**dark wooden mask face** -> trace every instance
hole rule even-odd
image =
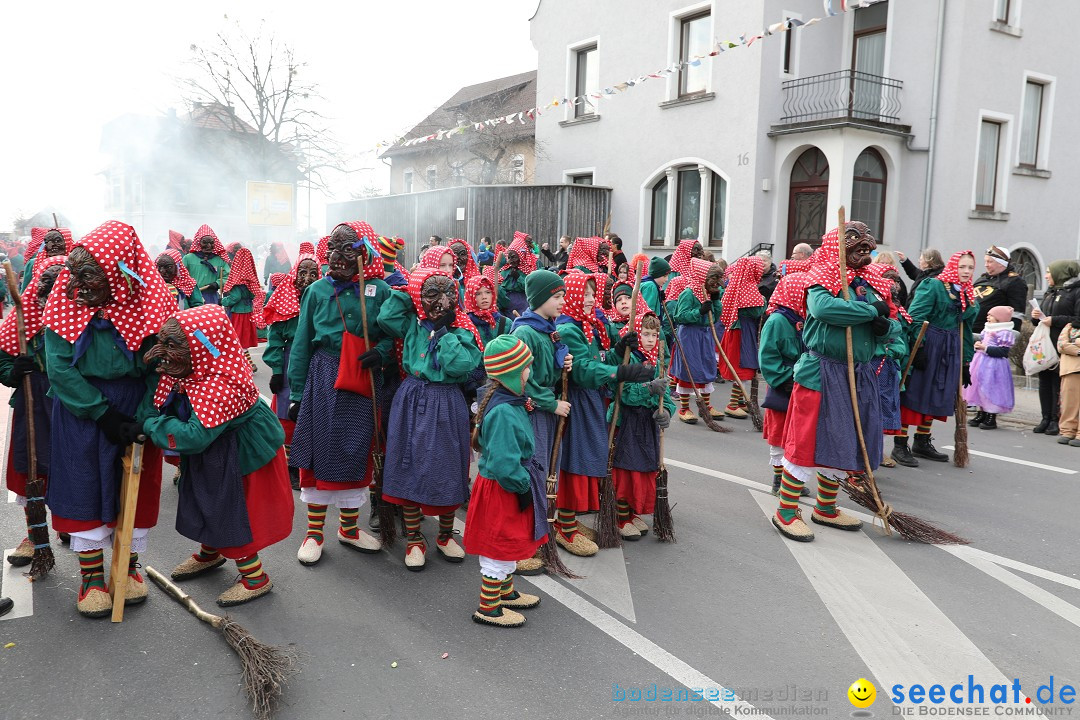
[[[76,246],[68,256],[66,263],[70,273],[70,278],[66,288],[67,295],[74,300],[76,304],[83,307],[100,307],[110,302],[113,298],[106,274],[90,253],[84,248]]]

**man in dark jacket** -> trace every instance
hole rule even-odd
[[[1028,290],[1026,282],[1010,265],[1010,254],[1008,250],[995,246],[991,246],[984,257],[986,272],[974,282],[974,292],[981,305],[972,330],[975,334],[981,332],[986,322],[987,314],[992,307],[1007,305],[1013,307],[1013,321],[1014,329],[1019,330],[1025,317],[1025,306],[1027,302]]]
[[[1080,325],[1080,264],[1072,260],[1059,260],[1050,263],[1046,273],[1048,288],[1041,301],[1039,309],[1032,311],[1032,323],[1048,325],[1051,343],[1056,347],[1058,337],[1066,324]],[[1049,435],[1058,435],[1059,403],[1059,372],[1056,366],[1038,373],[1040,401],[1042,420],[1032,431]]]
[[[544,243],[540,249],[547,262],[548,267],[555,269],[557,271],[562,271],[566,269],[568,254],[571,243],[571,237],[568,235],[562,235],[559,241],[559,248],[557,252],[552,253],[548,243]]]

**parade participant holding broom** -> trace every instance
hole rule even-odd
[[[911,455],[939,462],[948,461],[948,455],[940,452],[933,446],[930,428],[935,419],[943,422],[954,413],[958,387],[971,384],[967,366],[975,353],[971,327],[980,309],[971,282],[976,262],[970,250],[954,253],[939,276],[921,283],[908,309],[913,329],[921,327],[923,320],[930,322],[925,337],[913,361],[913,367],[901,397],[902,434],[895,437],[894,459],[900,462],[907,448],[909,426],[917,426],[911,450]]]
[[[263,318],[269,329],[267,346],[262,357],[272,373],[269,384],[272,395],[271,409],[275,411],[285,434],[285,445],[286,459],[289,455],[296,423],[288,417],[290,403],[291,387],[288,383],[290,354],[298,323],[302,298],[311,285],[320,278],[317,260],[313,254],[300,254],[296,263],[268,300],[263,311]],[[300,490],[299,469],[290,465],[289,472],[293,490]]]
[[[808,350],[797,362],[784,433],[784,456],[779,509],[771,521],[781,534],[796,541],[811,541],[815,535],[803,521],[797,502],[804,485],[815,477],[815,468],[831,468],[847,471],[873,470],[882,458],[882,429],[876,376],[870,362],[879,339],[895,337],[900,331],[891,302],[891,281],[878,274],[865,271],[877,242],[862,222],[850,222],[845,225],[842,245],[838,229],[823,236],[820,259],[811,269],[807,299],[807,315],[802,338]],[[859,529],[861,521],[835,507],[840,483],[817,471],[817,501],[811,518],[815,523],[846,530]],[[855,365],[856,390],[866,454],[872,467],[865,469],[859,443],[848,430],[855,427],[846,364],[850,347]],[[842,280],[838,256],[842,251],[846,255],[847,277]],[[851,301],[843,299],[843,282],[851,286]],[[844,338],[849,327],[854,341],[849,346]]]
[[[225,283],[220,304],[227,309],[245,356],[253,372],[257,372],[257,368],[251,359],[249,349],[258,345],[258,330],[265,328],[263,309],[265,293],[258,279],[251,250],[240,246],[233,257],[228,279]]]
[[[686,266],[686,274],[677,285],[683,285],[673,309],[669,309],[670,318],[677,327],[676,333],[683,352],[673,354],[670,372],[678,384],[679,405],[678,418],[685,423],[694,424],[698,420],[689,406],[689,396],[699,391],[711,417],[718,419],[724,417],[724,412],[714,409],[710,402],[718,364],[715,340],[710,327],[710,317],[719,318],[722,312],[722,272],[717,265],[692,257]]]
[[[28,533],[15,550],[6,557],[12,566],[23,567],[40,558],[36,568],[31,568],[31,575],[44,575],[51,560],[47,526],[41,525],[45,520],[44,494],[49,474],[50,446],[50,426],[53,402],[49,394],[49,382],[45,370],[46,362],[42,321],[42,311],[59,273],[64,267],[66,255],[46,256],[35,264],[34,275],[21,295],[21,302],[16,312],[8,315],[0,326],[0,381],[14,390],[9,404],[13,408],[6,469],[6,487],[16,495],[16,501],[25,511]],[[31,464],[39,481],[31,484]],[[19,318],[22,314],[22,333],[20,337]],[[33,431],[27,420],[33,415]],[[13,276],[8,285],[15,284]]]
[[[292,529],[293,506],[283,445],[284,434],[271,409],[261,400],[230,320],[221,307],[211,305],[182,311],[164,323],[145,359],[161,375],[153,400],[160,414],[144,421],[142,429],[156,445],[177,450],[186,469],[180,482],[176,526],[179,533],[201,544],[199,550],[172,571],[173,580],[187,580],[221,566],[227,558],[235,561],[241,579],[217,598],[218,605],[225,607],[245,603],[268,593],[273,585],[259,558],[259,551],[286,538]]]
[[[308,285],[303,297],[285,371],[290,391],[289,419],[296,421],[290,451],[289,465],[300,469],[301,501],[307,504],[308,530],[296,556],[303,565],[318,564],[324,550],[324,527],[329,504],[339,508],[339,526],[336,536],[340,544],[363,553],[375,553],[381,548],[381,541],[356,527],[360,509],[368,500],[374,469],[371,459],[375,429],[372,404],[378,388],[373,388],[368,370],[381,367],[392,354],[392,342],[369,319],[368,336],[374,347],[365,347],[363,317],[373,318],[393,292],[382,280],[382,262],[371,245],[375,233],[366,222],[348,222],[335,227],[329,239],[329,275]],[[363,262],[365,291],[362,298],[360,292],[358,258]]]
[[[733,381],[731,395],[723,414],[738,419],[748,418],[748,399],[743,394],[741,381],[752,380],[758,371],[758,337],[759,319],[764,311],[766,302],[758,286],[764,271],[764,263],[761,257],[750,256],[738,259],[726,271],[727,283],[725,288],[722,312],[718,317],[725,330],[721,340],[721,349],[730,362],[731,368],[725,361],[719,364],[719,375],[725,379]]]
[[[493,339],[484,352],[484,367],[490,381],[479,407],[472,445],[480,455],[478,471],[468,511],[463,541],[466,551],[479,556],[482,579],[480,604],[472,617],[476,623],[516,628],[526,622],[518,610],[534,608],[540,604],[540,597],[515,591],[512,576],[519,560],[532,558],[547,539],[547,524],[545,496],[546,477],[541,466],[534,459],[534,441],[525,392],[533,357],[527,346],[519,339],[510,335],[503,335]]]
[[[222,290],[228,279],[230,269],[228,256],[222,243],[216,234],[208,225],[204,224],[196,232],[189,252],[183,256],[183,262],[202,294],[205,304],[219,304]]]
[[[457,302],[459,296],[450,271],[423,267],[410,274],[407,292],[392,292],[378,314],[378,324],[386,335],[403,339],[402,358],[405,377],[392,405],[388,426],[382,501],[402,506],[407,540],[405,567],[414,572],[425,567],[427,544],[420,530],[423,515],[438,516],[440,522],[435,547],[447,562],[462,562],[465,553],[453,537],[455,510],[469,498],[469,413],[462,386],[481,362],[482,343],[478,332]],[[426,251],[447,250],[442,246]]]
[[[179,251],[170,249],[160,254],[157,258],[155,263],[159,273],[176,301],[179,310],[202,306],[204,302],[202,294],[182,261],[182,256]]]
[[[121,454],[140,434],[137,422],[149,415],[156,379],[142,359],[153,343],[152,336],[175,310],[175,302],[131,226],[111,220],[77,241],[55,283],[64,291],[51,293],[43,314],[48,375],[54,397],[51,435],[64,441],[52,445],[47,503],[53,513],[53,529],[71,534],[70,548],[78,553],[82,582],[76,605],[80,613],[91,618],[111,614],[112,604],[104,574],[103,549],[111,543],[122,473]],[[162,466],[160,450],[148,442],[143,451],[143,468],[139,485],[125,602],[129,604],[144,601],[147,591],[138,567],[138,554],[146,549],[148,532],[157,522]]]

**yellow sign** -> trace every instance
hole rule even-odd
[[[268,182],[247,181],[247,221],[249,225],[276,226],[290,226],[294,224],[295,188],[293,184]]]
[[[876,698],[876,689],[873,684],[862,677],[849,687],[848,693],[849,700],[854,707],[861,708],[866,708],[873,704]]]

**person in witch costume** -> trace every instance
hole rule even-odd
[[[320,273],[323,278],[329,275],[329,245],[330,235],[320,238],[316,247],[315,253],[319,266]]]
[[[649,261],[647,273],[642,279],[640,292],[642,298],[650,309],[656,313],[661,323],[662,331],[667,338],[668,331],[666,325],[666,310],[663,289],[671,272],[670,264],[662,257],[656,256]],[[667,344],[671,346],[671,341],[668,337]]]
[[[485,276],[478,274],[467,280],[465,294],[465,307],[471,320],[478,331],[482,341],[485,346],[498,336],[509,333],[511,323],[509,319],[494,309],[496,294],[495,286],[491,279]]]
[[[263,311],[265,293],[258,279],[252,254],[248,248],[239,247],[233,257],[229,275],[224,287],[220,304],[227,309],[246,358],[254,373],[258,370],[251,359],[249,349],[258,345],[258,330],[264,328]]]
[[[738,259],[726,270],[727,282],[724,292],[723,308],[719,319],[725,330],[720,343],[737,375],[732,375],[727,363],[719,362],[719,373],[722,378],[733,381],[730,399],[724,411],[725,415],[738,419],[747,419],[748,399],[743,396],[740,382],[753,379],[758,369],[758,336],[759,320],[764,312],[766,301],[759,288],[759,283],[765,268],[762,257],[751,256]]]
[[[692,238],[688,238],[679,241],[675,251],[668,262],[670,271],[668,283],[676,277],[688,274],[692,259],[704,259],[704,249],[700,241]],[[668,300],[675,300],[678,296],[669,294]]]
[[[637,333],[627,333],[613,348],[605,326],[595,314],[597,280],[595,275],[571,272],[564,279],[566,289],[563,313],[556,321],[558,332],[573,358],[568,398],[575,411],[569,418],[563,442],[557,496],[556,543],[573,554],[580,556],[594,556],[598,549],[596,543],[583,532],[577,521],[577,513],[599,511],[599,483],[608,473],[608,444],[603,391],[613,390],[619,382],[644,382],[653,379],[654,369],[641,363],[619,364],[626,348],[635,349],[638,342]]]
[[[32,241],[26,252],[26,264],[24,268],[20,291],[24,291],[33,278],[35,265],[40,262],[42,258],[62,256],[66,256],[73,245],[73,237],[70,228],[31,228]]]
[[[182,257],[179,251],[170,249],[160,254],[157,258],[155,263],[158,271],[176,302],[179,310],[202,306],[204,302],[202,294],[182,261]]]
[[[587,274],[607,273],[607,264],[611,246],[602,238],[593,236],[589,237],[578,238],[574,241],[568,262],[568,268]]]
[[[810,276],[804,272],[787,274],[780,279],[769,301],[766,320],[762,328],[758,352],[760,369],[768,388],[762,406],[764,410],[763,436],[769,447],[770,464],[772,471],[772,494],[779,497],[783,468],[784,444],[784,431],[789,402],[794,387],[794,367],[806,351],[802,336],[806,313],[806,297]],[[804,487],[801,493],[804,497],[809,495],[809,490]]]
[[[405,564],[410,571],[420,571],[425,567],[427,544],[420,530],[423,514],[440,518],[435,547],[446,561],[461,562],[465,553],[453,537],[455,512],[469,497],[469,412],[462,387],[480,364],[482,344],[479,333],[457,302],[458,294],[450,271],[421,267],[411,274],[407,291],[392,293],[379,312],[378,323],[384,333],[403,340],[402,361],[405,377],[393,401],[388,426],[382,501],[402,506],[407,541]]]
[[[898,463],[911,466],[916,457],[938,462],[946,462],[949,456],[937,450],[932,443],[931,426],[934,419],[943,422],[955,412],[956,390],[962,378],[964,386],[970,385],[969,365],[974,353],[972,326],[979,312],[979,303],[976,299],[972,283],[975,265],[972,251],[962,251],[954,254],[938,276],[921,283],[908,309],[912,322],[910,332],[917,333],[923,321],[929,322],[925,337],[913,360],[912,368],[901,396],[901,434],[895,436],[892,457]],[[914,442],[908,450],[909,426],[916,426]]]
[[[618,530],[623,540],[635,541],[647,534],[649,526],[640,518],[640,514],[653,514],[655,507],[656,479],[660,466],[659,431],[668,427],[675,408],[658,360],[662,335],[658,315],[643,306],[634,323],[625,325],[620,332],[622,338],[633,332],[638,336],[638,347],[631,353],[634,361],[643,363],[654,372],[649,382],[627,383],[623,386],[612,467],[612,476],[615,490]],[[612,404],[608,409],[609,420],[615,408]]]
[[[880,269],[868,268],[876,242],[865,223],[846,222],[842,247],[837,228],[824,236],[819,259],[811,268],[807,300],[807,313],[802,338],[808,350],[797,361],[784,432],[784,455],[779,507],[771,522],[783,536],[796,541],[810,542],[815,536],[801,518],[798,502],[803,486],[817,475],[817,500],[810,519],[817,524],[844,530],[858,530],[862,522],[836,507],[839,482],[816,469],[827,468],[850,472],[865,471],[856,432],[848,377],[846,331],[850,327],[861,425],[869,462],[876,468],[881,461],[883,432],[877,378],[872,360],[879,343],[899,335],[900,327],[891,298],[892,281],[882,275]],[[845,252],[851,301],[843,300],[838,252]]]
[[[455,254],[455,264],[454,279],[463,289],[468,281],[481,273],[471,249],[465,240],[458,238],[451,238],[446,246]]]
[[[123,450],[140,436],[139,423],[149,415],[156,379],[142,358],[153,344],[153,335],[176,309],[175,302],[132,227],[118,221],[108,221],[76,242],[56,281],[55,291],[50,293],[43,316],[47,370],[54,400],[51,421],[51,437],[64,440],[52,444],[49,461],[50,474],[46,497],[55,531],[70,533],[70,549],[78,553],[82,582],[76,605],[80,613],[90,618],[110,614],[112,603],[105,580],[103,549],[110,545],[119,507]],[[149,443],[144,447],[125,600],[126,605],[144,601],[148,591],[138,568],[138,554],[146,550],[148,532],[157,522],[162,466],[160,449]]]
[[[677,296],[674,308],[669,309],[672,321],[676,324],[676,333],[683,352],[673,352],[669,374],[677,381],[679,411],[678,416],[681,421],[690,424],[697,423],[697,418],[690,408],[690,398],[697,387],[708,406],[711,418],[723,418],[725,413],[712,407],[711,399],[717,374],[718,362],[715,341],[710,328],[710,316],[715,319],[722,316],[724,290],[722,286],[723,272],[716,264],[697,258],[691,258],[685,267],[687,273],[679,277],[674,287],[684,286]]]
[[[320,278],[317,260],[313,254],[301,254],[291,270],[275,290],[263,309],[264,322],[268,325],[268,340],[262,358],[272,372],[268,386],[273,396],[270,408],[276,413],[285,434],[285,454],[289,457],[295,424],[288,414],[290,406],[291,387],[288,382],[290,353],[298,325],[302,298],[310,286]],[[289,473],[293,490],[300,490],[299,468],[289,466]]]
[[[536,608],[542,600],[537,596],[515,591],[512,576],[519,560],[533,558],[541,545],[547,541],[546,492],[546,475],[534,458],[534,437],[528,409],[529,401],[525,393],[533,357],[527,346],[513,335],[501,335],[493,340],[484,350],[484,367],[490,381],[478,410],[473,449],[481,454],[468,510],[463,541],[467,553],[478,555],[482,577],[480,603],[472,618],[477,623],[505,627],[520,627],[526,619],[518,610]]]
[[[182,311],[162,325],[155,344],[145,355],[146,364],[153,364],[160,378],[153,400],[159,413],[142,422],[142,431],[157,445],[177,450],[186,469],[179,487],[176,529],[182,535],[201,544],[199,550],[172,571],[173,580],[187,580],[222,566],[227,558],[235,561],[241,578],[216,599],[221,607],[239,605],[269,593],[273,585],[259,558],[259,551],[288,537],[292,529],[293,503],[283,446],[284,434],[271,409],[261,401],[239,342],[224,309],[209,305]]]
[[[634,284],[620,281],[613,286],[611,293],[612,303],[611,311],[605,310],[610,324],[609,333],[615,342],[623,334],[622,330],[631,322],[629,316]],[[641,303],[646,310],[650,308],[645,303]]]
[[[296,421],[291,444],[289,464],[300,469],[301,501],[307,504],[308,530],[296,556],[302,565],[314,565],[321,559],[324,547],[324,525],[329,504],[339,508],[338,542],[362,553],[378,553],[381,541],[356,527],[360,509],[367,501],[375,467],[371,460],[375,428],[373,406],[379,387],[368,390],[349,381],[374,369],[375,383],[380,384],[382,365],[392,354],[392,342],[374,323],[380,308],[393,293],[382,279],[382,262],[372,245],[376,234],[366,222],[348,222],[335,227],[329,238],[329,275],[309,285],[303,295],[285,374],[290,390],[289,419]],[[366,305],[367,337],[373,345],[365,350],[362,302]],[[363,262],[364,296],[360,297],[358,261]]]
[[[525,392],[533,406],[529,415],[533,430],[534,446],[532,461],[538,464],[546,478],[550,472],[551,456],[559,417],[569,417],[571,402],[559,399],[561,373],[573,369],[573,357],[562,340],[554,321],[562,314],[565,303],[565,286],[563,278],[550,270],[537,270],[527,276],[525,286],[530,308],[512,322],[511,333],[528,347],[533,357],[530,374],[527,379]],[[543,560],[535,556],[517,561],[517,573],[523,575],[536,575],[544,572]],[[547,513],[546,494],[542,512]]]
[[[513,239],[505,253],[505,266],[498,269],[501,279],[498,285],[498,300],[499,310],[508,317],[515,318],[523,314],[529,307],[525,285],[527,278],[537,267],[537,260],[531,249],[531,242],[528,235],[516,230]]]
[[[216,233],[205,223],[194,234],[190,252],[183,256],[183,262],[202,294],[205,304],[220,304],[222,289],[228,280],[230,269],[228,256],[222,243]]]
[[[14,389],[9,404],[12,409],[12,421],[6,468],[6,488],[16,494],[16,502],[29,514],[27,495],[29,464],[27,434],[26,400],[22,380],[29,375],[33,405],[37,475],[47,484],[49,473],[50,441],[50,425],[53,401],[49,395],[49,381],[45,372],[46,362],[41,315],[49,294],[66,260],[64,255],[45,256],[35,264],[34,276],[21,294],[28,354],[20,355],[16,313],[9,314],[0,325],[0,382]],[[6,559],[13,566],[22,567],[32,563],[35,547],[27,536]]]

